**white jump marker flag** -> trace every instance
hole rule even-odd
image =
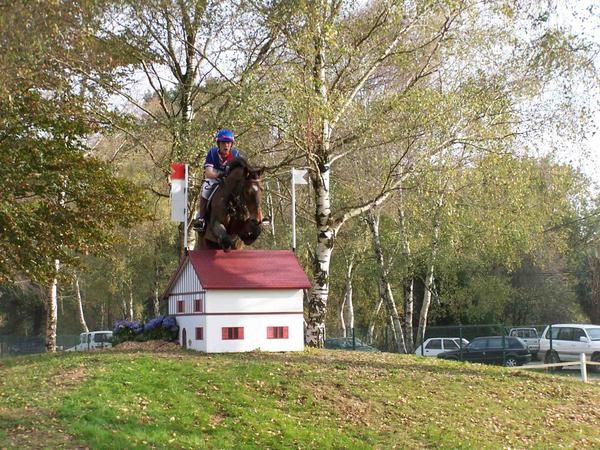
[[[307,185],[308,181],[304,178],[307,173],[307,169],[296,169],[292,168],[291,176],[292,182],[291,190],[292,204],[292,238],[293,240],[292,245],[292,249],[295,254],[296,248],[296,230],[295,195],[295,185],[298,184],[303,185]]]

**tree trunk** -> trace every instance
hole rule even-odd
[[[266,182],[266,193],[267,191],[266,200],[267,208],[268,212],[268,216],[270,220],[270,228],[272,239],[273,248],[277,248],[277,243],[275,229],[275,214],[273,202],[272,195],[270,187]]]
[[[404,212],[404,197],[402,187],[399,190],[399,207],[400,231],[402,242],[402,249],[403,257],[408,269],[408,273],[403,283],[404,315],[404,321],[403,325],[407,348],[409,352],[414,351],[413,328],[414,296],[414,278],[412,266],[412,256],[406,226],[406,220]]]
[[[51,285],[48,290],[47,301],[47,311],[46,334],[46,341],[45,346],[47,352],[56,352],[57,320],[57,313],[58,281],[58,275],[60,268],[60,262],[57,258],[55,261],[55,277],[53,280]]]
[[[74,281],[77,300],[78,306],[78,317],[81,327],[84,332],[89,332],[89,330],[85,319],[83,307],[82,302],[82,298],[81,293],[78,276],[76,274],[74,277]]]
[[[425,280],[424,293],[420,314],[418,330],[417,335],[419,339],[424,339],[425,334],[429,309],[431,302],[434,280],[434,269],[437,257],[440,222],[440,212],[443,201],[443,197],[440,197],[438,205],[439,207],[434,219],[433,238],[432,236],[430,262]]]
[[[155,262],[155,274],[154,287],[153,310],[154,316],[157,317],[160,313],[160,285],[159,281],[160,277],[160,268],[158,262]]]
[[[132,320],[134,319],[134,298],[132,282],[133,281],[129,280],[128,285],[128,295],[129,293],[128,311],[129,319]]]
[[[406,348],[400,316],[394,301],[393,294],[388,276],[388,270],[386,266],[381,245],[379,230],[379,216],[370,211],[367,215],[366,219],[371,231],[373,246],[379,270],[380,278],[380,293],[391,321],[396,345],[396,349],[398,353],[406,353]]]
[[[367,342],[370,344],[374,342],[374,333],[378,315],[379,315],[383,302],[380,295],[380,297],[378,301],[369,324],[367,336]]]
[[[600,323],[600,258],[598,257],[598,253],[596,253],[593,258],[591,262],[591,291],[590,302],[591,302],[588,313],[591,323]]]
[[[353,297],[353,285],[352,280],[355,254],[352,254],[347,264],[345,283],[345,290],[340,312],[340,321],[341,321],[343,337],[347,337],[347,329],[354,329],[354,320]]]

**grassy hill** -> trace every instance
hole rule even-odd
[[[297,354],[275,354],[263,353],[208,355],[179,350],[157,351],[114,350],[82,354],[69,353],[0,359],[0,448],[90,448],[94,449],[139,448],[319,448],[553,448],[600,448],[600,385],[549,375],[391,354],[356,353],[313,349]]]

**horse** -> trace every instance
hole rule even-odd
[[[207,226],[200,242],[200,248],[209,249],[222,249],[226,252],[239,249],[244,245],[250,245],[261,235],[263,219],[260,203],[262,190],[261,179],[262,169],[252,168],[244,157],[236,157],[228,164],[227,173],[222,182],[214,187],[214,191],[207,210]]]

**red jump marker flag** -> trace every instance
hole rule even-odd
[[[180,163],[173,163],[170,165],[172,172],[170,177],[171,185],[170,199],[171,201],[171,221],[176,222],[187,222],[187,205],[188,169],[186,164]]]

